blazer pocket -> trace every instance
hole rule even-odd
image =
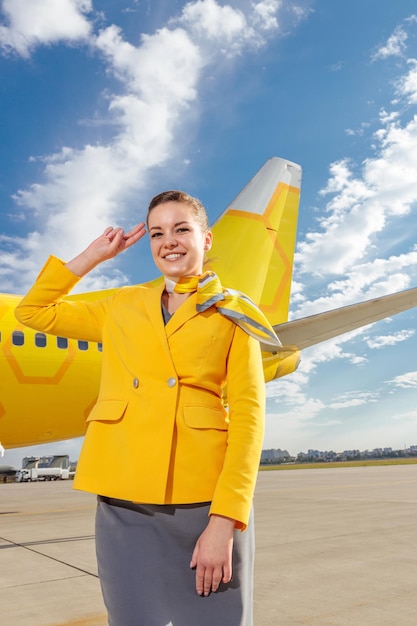
[[[97,402],[87,418],[87,422],[95,421],[114,422],[122,419],[126,410],[128,402],[125,400],[102,400]]]
[[[184,421],[188,427],[202,429],[213,429],[225,431],[228,429],[227,414],[225,410],[220,408],[203,405],[184,405],[183,409]]]

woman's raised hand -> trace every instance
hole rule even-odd
[[[79,276],[83,276],[90,271],[97,265],[106,260],[111,259],[137,242],[145,235],[146,231],[145,223],[141,222],[126,233],[122,228],[117,228],[109,227],[105,229],[104,233],[97,238],[80,254],[66,264],[67,268],[75,274]]]
[[[110,227],[106,228],[103,234],[90,244],[90,246],[86,249],[98,257],[98,263],[114,257],[134,244],[146,233],[145,224],[143,221],[126,233],[125,233],[123,229]]]

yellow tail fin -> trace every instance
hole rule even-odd
[[[265,164],[238,195],[213,226],[214,242],[208,265],[218,274],[223,284],[242,291],[251,297],[261,308],[272,324],[282,323],[288,319],[288,313],[301,181],[301,170],[300,166],[284,159],[271,158]]]

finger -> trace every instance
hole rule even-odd
[[[224,583],[228,583],[231,581],[232,577],[232,567],[231,563],[227,563],[223,568],[223,573],[222,582]]]
[[[112,242],[116,239],[119,243],[120,242],[124,235],[124,231],[123,229],[119,227],[120,228],[111,229],[111,231],[107,233],[107,236],[110,242]]]
[[[213,579],[213,570],[206,567],[204,575],[203,592],[205,597],[207,597],[210,593],[212,589]]]
[[[143,237],[146,233],[146,227],[144,222],[141,222],[133,228],[128,232],[124,234],[123,239],[123,245],[124,249],[126,249],[133,245]]]
[[[146,229],[141,229],[143,230],[139,231],[135,234],[127,238],[125,235],[124,239],[124,247],[127,248],[131,246],[141,239],[146,233]]]
[[[135,226],[129,231],[125,233],[124,237],[127,238],[134,236],[139,233],[143,232],[141,231],[146,231],[146,226],[145,222],[141,222]]]
[[[221,581],[223,580],[222,575],[222,568],[216,568],[213,572],[212,578],[211,589],[214,592],[218,590]]]
[[[197,559],[198,549],[197,545],[194,549],[191,559],[190,564],[190,569],[192,569],[196,568],[197,564]]]
[[[205,571],[202,567],[197,565],[196,574],[196,591],[198,595],[203,595],[204,591],[204,587]]]

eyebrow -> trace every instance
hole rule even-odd
[[[185,220],[178,222],[174,224],[174,227],[177,227],[184,224],[190,225],[190,222],[189,222]],[[156,229],[158,230],[162,230],[162,227],[160,226],[156,226],[149,228],[149,232]]]

